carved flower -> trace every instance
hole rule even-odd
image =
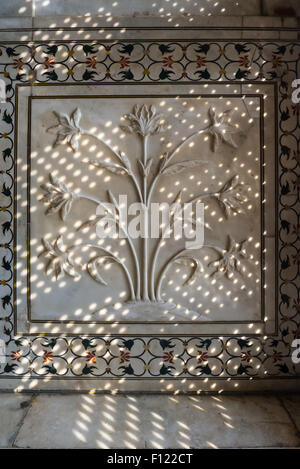
[[[241,206],[247,201],[247,197],[245,191],[246,185],[239,183],[239,176],[235,175],[229,180],[215,196],[221,206],[224,210],[227,218],[232,214],[235,214],[243,212]]]
[[[49,128],[48,131],[51,133],[55,133],[57,137],[54,143],[54,147],[60,144],[69,144],[73,151],[78,150],[78,136],[82,130],[79,126],[79,122],[81,118],[81,112],[78,108],[73,111],[70,117],[63,113],[62,114],[54,112],[58,120],[58,125]]]
[[[59,211],[61,219],[65,220],[70,211],[72,207],[73,202],[77,195],[70,191],[63,181],[53,174],[49,174],[49,178],[51,183],[42,184],[41,188],[46,192],[41,200],[49,204],[49,205],[45,213],[48,215],[55,213]]]
[[[221,114],[217,115],[215,111],[211,107],[209,110],[209,116],[211,121],[211,125],[208,129],[208,133],[212,136],[212,148],[215,152],[218,146],[221,141],[237,149],[237,144],[233,141],[232,135],[238,132],[238,129],[228,121],[228,116],[232,111],[230,110],[224,111]],[[227,117],[227,120],[224,119]]]
[[[63,241],[63,236],[59,235],[56,239],[52,245],[46,240],[42,239],[44,247],[44,251],[39,255],[45,255],[45,257],[50,258],[45,270],[47,275],[51,269],[53,270],[57,280],[60,276],[62,277],[65,273],[70,276],[74,278],[79,277],[78,273],[75,269],[75,263],[71,255],[65,247]]]
[[[231,278],[235,272],[242,273],[242,267],[240,258],[248,258],[248,255],[246,254],[245,247],[247,240],[245,240],[239,243],[234,240],[231,236],[228,236],[228,245],[227,250],[222,250],[218,248],[214,248],[221,256],[219,260],[211,262],[208,266],[214,265],[217,269],[210,275],[221,274],[226,275],[228,279]]]
[[[123,131],[131,133],[136,133],[142,136],[147,136],[156,134],[160,132],[164,129],[164,123],[163,116],[157,112],[155,106],[139,105],[135,105],[132,113],[123,115],[123,117],[127,122],[127,124],[120,126]]]

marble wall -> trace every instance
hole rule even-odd
[[[298,106],[291,102],[291,83],[298,75],[299,44],[296,18],[241,16],[197,17],[197,27],[190,27],[192,16],[181,16],[173,28],[173,17],[157,18],[154,27],[152,18],[126,18],[126,26],[111,16],[101,18],[72,16],[83,14],[79,2],[59,2],[35,2],[37,18],[30,18],[30,2],[24,2],[23,18],[0,18],[0,76],[6,83],[7,100],[1,106],[0,138],[2,190],[1,199],[1,286],[0,334],[7,347],[5,359],[0,365],[0,384],[3,388],[34,389],[87,389],[176,390],[261,389],[297,387],[298,368],[291,358],[293,340],[299,338],[299,313],[297,299],[297,173],[299,126]],[[112,203],[118,209],[116,196],[126,193],[130,202],[137,201],[173,202],[203,201],[206,224],[204,249],[187,250],[180,240],[163,240],[97,239],[94,220],[97,205]],[[251,9],[257,2],[247,2],[249,15],[259,14]],[[39,17],[41,10],[52,17]],[[124,12],[112,4],[120,16]]]
[[[195,1],[185,0],[181,1],[169,0],[157,0],[152,2],[147,0],[126,1],[94,0],[87,0],[83,1],[75,0],[11,0],[8,2],[2,2],[1,7],[1,16],[21,16],[25,17],[36,16],[44,16],[67,15],[73,16],[82,15],[88,16],[93,15],[124,16],[147,15],[157,16],[162,15],[174,16],[185,15],[189,16],[200,15],[245,15],[297,16],[299,13],[299,4],[298,0],[226,0],[219,1],[209,0],[201,0]]]

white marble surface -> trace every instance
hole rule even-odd
[[[260,281],[255,272],[259,263],[257,247],[260,240],[258,184],[259,162],[259,101],[255,98],[248,99],[246,109],[240,97],[233,97],[233,92],[251,92],[251,88],[199,85],[196,90],[190,84],[179,90],[176,86],[164,85],[162,98],[137,98],[135,94],[156,93],[156,88],[147,85],[147,89],[118,85],[118,89],[110,87],[85,86],[73,88],[61,85],[57,87],[36,87],[32,106],[31,189],[31,238],[32,242],[31,283],[32,304],[31,320],[83,320],[89,323],[96,321],[162,321],[166,323],[177,321],[251,321],[260,319],[260,306],[257,301]],[[226,219],[223,208],[212,199],[206,202],[205,222],[213,229],[205,231],[205,244],[227,248],[229,233],[238,243],[249,238],[247,253],[252,259],[244,261],[247,273],[235,275],[234,279],[218,278],[212,282],[213,266],[205,267],[219,257],[209,248],[193,252],[194,256],[199,256],[206,269],[192,285],[181,286],[190,274],[189,269],[174,265],[163,284],[163,298],[179,307],[156,308],[155,316],[149,315],[144,304],[140,308],[118,303],[126,301],[128,285],[116,267],[101,273],[108,282],[107,288],[99,284],[83,273],[80,282],[75,282],[68,276],[56,282],[54,278],[45,274],[45,261],[40,257],[42,237],[53,241],[61,233],[67,246],[83,242],[97,243],[94,227],[86,233],[75,229],[95,213],[94,203],[83,200],[75,201],[70,214],[64,222],[57,212],[46,217],[46,206],[40,201],[44,191],[39,187],[48,181],[49,173],[55,173],[73,190],[107,200],[107,189],[112,190],[115,197],[123,193],[129,195],[129,202],[136,200],[128,178],[89,168],[81,162],[92,152],[92,156],[112,157],[105,147],[89,137],[81,136],[78,152],[74,154],[65,146],[52,147],[56,136],[46,130],[57,123],[54,112],[71,112],[80,107],[82,114],[80,125],[88,130],[92,129],[128,155],[136,172],[136,159],[140,157],[141,145],[138,136],[123,134],[118,126],[122,115],[132,111],[132,99],[139,104],[153,104],[167,121],[168,131],[152,138],[148,151],[154,159],[150,177],[154,177],[157,166],[155,156],[174,147],[177,142],[208,124],[209,108],[214,107],[219,111],[233,109],[232,122],[241,125],[234,136],[239,148],[234,148],[224,141],[213,153],[211,138],[204,133],[191,141],[193,146],[186,146],[173,161],[200,159],[203,163],[192,172],[188,170],[182,173],[179,180],[177,175],[164,177],[154,193],[154,202],[173,201],[180,188],[183,192],[185,202],[199,194],[218,190],[233,177],[239,174],[239,181],[245,184],[248,202],[239,208],[246,212]],[[109,239],[102,244],[123,256],[136,282],[135,270],[127,247]],[[158,272],[168,258],[182,248],[171,240],[162,248],[158,261]],[[26,174],[20,171],[18,184],[21,202],[26,198]],[[27,155],[23,145],[27,137],[23,134],[26,124],[22,121],[19,126],[19,155]],[[25,223],[19,217],[18,242],[22,244]],[[224,93],[230,97],[221,100],[210,97],[210,93]],[[28,90],[20,91],[19,105],[21,110]],[[177,100],[167,96],[174,94],[174,90],[188,95]],[[142,268],[144,259],[140,257],[139,240],[134,240]],[[36,99],[48,93],[56,95],[57,99]],[[157,239],[149,242],[149,252],[153,254]],[[116,93],[125,97],[113,99],[104,96]],[[206,94],[200,100],[195,96],[196,91]],[[272,159],[272,145],[265,153]],[[271,125],[267,133],[271,139],[273,133]],[[85,95],[86,99],[76,99],[75,95]],[[266,201],[273,207],[271,194]],[[70,95],[70,99],[60,98],[61,94]],[[254,109],[249,122],[246,116]],[[241,162],[247,154],[247,164]],[[268,233],[274,232],[270,223]],[[24,167],[21,158],[17,165]],[[22,303],[17,310],[22,313]],[[188,97],[193,90],[195,97]],[[88,98],[88,94],[100,97]],[[223,295],[223,290],[232,294]],[[28,114],[23,111],[20,118]]]
[[[10,394],[0,394],[0,448],[12,446],[19,429],[28,410],[28,404],[31,400],[31,396],[20,395]]]
[[[155,2],[150,2],[147,0],[123,1],[115,2],[112,0],[86,0],[83,2],[79,0],[52,0],[48,1],[42,0],[12,0],[1,5],[1,13],[6,16],[17,16],[15,15],[28,16],[69,15],[97,15],[101,14],[110,16],[123,15],[176,15],[180,14],[191,15],[202,14],[206,15],[210,14],[237,15],[260,14],[260,0],[249,0],[246,2],[243,0],[223,0],[219,2],[213,2],[210,0],[205,0],[201,2],[189,2],[185,0],[180,2],[172,2],[168,0],[159,0]]]
[[[299,395],[280,395],[192,396],[122,395],[118,396],[106,395],[47,395],[27,396],[0,394],[0,445],[4,447],[31,448],[120,448],[177,448],[181,449],[196,448],[250,448],[273,447],[300,447],[299,422],[292,419],[290,413],[300,406]],[[20,410],[20,404],[25,401],[30,404],[26,411]]]
[[[137,16],[146,15],[161,15],[172,16],[185,15],[192,18],[196,15],[222,15],[226,16],[233,15],[264,15],[291,16],[297,13],[298,0],[263,0],[263,3],[258,0],[224,0],[217,2],[211,0],[207,0],[192,2],[186,0],[179,2],[173,2],[170,0],[159,0],[155,2],[150,2],[147,0],[123,1],[115,2],[112,0],[86,0],[83,2],[79,0],[11,0],[8,2],[2,2],[1,7],[1,16],[16,16],[29,17],[61,15],[72,15],[70,16],[83,15],[87,16],[94,15],[105,15],[109,17],[121,15],[128,16],[133,15]]]

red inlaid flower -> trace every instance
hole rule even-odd
[[[120,351],[120,362],[121,364],[129,361],[131,357],[129,352],[124,351]]]
[[[248,55],[244,55],[239,58],[239,62],[240,66],[247,68],[249,68],[250,63]]]
[[[128,67],[130,64],[130,60],[129,58],[124,56],[119,56],[121,57],[119,61],[120,65],[121,65],[121,69]]]
[[[208,360],[208,353],[206,352],[199,351],[197,355],[197,359],[198,363],[207,362]]]
[[[197,54],[196,59],[197,68],[200,68],[206,65],[206,58],[207,57],[198,55]]]
[[[97,64],[98,63],[97,58],[98,57],[95,56],[87,58],[86,63],[87,66],[93,69],[95,69]]]
[[[15,59],[13,62],[13,68],[21,70],[23,70],[23,67],[24,63],[22,59],[23,58],[18,58],[20,59]]]
[[[249,364],[250,360],[251,362],[252,356],[250,351],[246,351],[244,354],[243,352],[241,356],[242,360],[243,361],[247,361]]]
[[[87,357],[86,361],[88,362],[95,363],[97,358],[96,355],[96,351],[88,351],[90,352],[86,352],[86,357]]]
[[[43,63],[45,69],[54,68],[54,58],[52,58],[46,57]]]
[[[171,54],[170,56],[164,57],[163,60],[163,66],[167,68],[173,68],[174,61],[172,57],[173,57]]]
[[[169,351],[171,352],[165,352],[163,356],[163,361],[166,362],[170,363],[174,363],[174,356],[173,351]]]
[[[10,356],[12,360],[16,360],[16,361],[20,362],[20,361],[22,357],[22,351],[20,350],[16,350],[18,351],[12,352]]]
[[[53,354],[50,352],[46,350],[43,350],[43,362],[46,363],[53,361]]]

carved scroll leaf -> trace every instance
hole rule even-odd
[[[186,266],[193,268],[192,269],[191,273],[187,279],[184,283],[184,285],[190,285],[195,279],[198,274],[203,272],[204,268],[203,265],[199,259],[191,256],[182,256],[174,260],[174,263]]]
[[[98,268],[98,267],[101,262],[101,256],[100,258],[99,256],[93,259],[92,259],[88,262],[86,267],[87,271],[92,278],[97,282],[101,284],[106,286],[108,285],[107,283],[100,274]]]
[[[94,258],[89,261],[86,266],[87,271],[92,278],[99,283],[106,286],[108,285],[99,272],[99,268],[100,266],[104,267],[109,265],[113,263],[120,264],[122,267],[123,265],[120,259],[119,259],[113,255],[102,255]]]

